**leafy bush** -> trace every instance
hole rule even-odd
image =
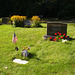
[[[2,24],[11,24],[11,20],[10,17],[2,17]]]
[[[32,22],[32,27],[41,27],[40,22],[40,18],[38,16],[34,16],[30,19],[34,22]]]
[[[0,18],[0,24],[2,24],[2,18]]]
[[[15,25],[17,27],[24,27],[24,21],[26,20],[26,16],[13,15],[11,18],[11,21],[13,21],[13,25]]]

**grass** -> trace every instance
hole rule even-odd
[[[72,40],[65,44],[65,43],[49,41],[44,40],[43,37],[46,33],[47,29],[46,27],[47,27],[46,23],[44,24],[40,24],[44,27],[42,28],[22,28],[18,27],[14,28],[10,25],[0,25],[0,75],[74,75],[75,73],[74,69],[75,67],[75,61],[74,63],[75,57],[74,57],[75,55],[75,24],[69,23],[67,27],[67,33],[72,39]],[[32,48],[29,50],[30,56],[25,60],[28,60],[29,63],[24,65],[18,64],[12,62],[13,58],[25,59],[22,56],[21,58],[22,46],[29,46]],[[19,49],[19,51],[15,51],[15,45],[16,44],[12,43],[12,37],[15,30],[15,32],[18,38],[17,45]],[[8,67],[8,69],[5,69],[5,67]]]

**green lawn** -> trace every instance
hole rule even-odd
[[[75,61],[74,63],[75,57],[74,57],[75,55],[75,24],[69,23],[67,27],[67,35],[69,35],[72,39],[72,40],[65,44],[66,43],[59,42],[47,41],[43,39],[43,37],[46,33],[47,29],[46,27],[47,27],[46,23],[44,24],[40,24],[43,25],[43,28],[22,28],[18,27],[14,28],[10,25],[0,25],[0,75],[74,75],[75,73],[74,69],[75,67]],[[14,57],[15,58],[24,59],[22,56],[21,58],[22,46],[29,46],[32,48],[29,51],[30,55],[31,56],[27,58],[27,59],[29,63],[25,64],[25,65],[13,63],[12,61]],[[15,32],[18,38],[17,45],[19,49],[19,51],[15,51],[15,45],[16,44],[12,43],[12,37],[15,30]],[[8,67],[8,69],[5,69],[5,67]]]

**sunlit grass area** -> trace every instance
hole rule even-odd
[[[0,75],[74,75],[75,73],[74,69],[75,67],[75,60],[74,62],[75,58],[75,23],[69,23],[67,27],[67,35],[68,35],[73,39],[67,43],[57,42],[50,41],[46,40],[43,39],[43,37],[47,32],[47,25],[46,23],[42,23],[40,24],[44,27],[40,28],[23,28],[19,27],[13,28],[12,25],[0,25]],[[22,46],[30,46],[31,49],[29,51],[30,54],[28,58],[27,59],[23,59],[23,57],[21,55],[22,49],[23,51]],[[28,63],[24,65],[13,63],[13,58],[16,58],[26,60],[28,61]],[[17,42],[17,47],[20,49],[17,51],[15,50],[15,46],[16,46],[13,42],[12,44],[12,39],[14,31],[16,34],[18,39]],[[5,67],[8,67],[6,70]]]

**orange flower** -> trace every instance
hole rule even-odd
[[[24,47],[23,45],[22,47]]]

